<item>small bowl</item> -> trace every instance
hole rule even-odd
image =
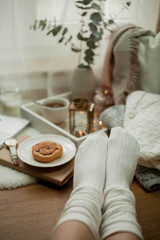
[[[44,99],[41,103],[42,105],[41,112],[43,116],[44,117],[48,120],[56,124],[61,124],[59,123],[65,122],[68,117],[68,116],[70,101],[66,99],[62,98],[56,98],[54,99]]]

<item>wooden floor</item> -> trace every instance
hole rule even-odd
[[[16,190],[0,190],[0,240],[48,240],[53,227],[58,219],[63,208],[69,196],[72,189],[72,180],[63,188],[58,188],[52,185],[49,185],[43,182],[38,183],[15,189]],[[131,188],[136,197],[138,218],[143,230],[143,234],[146,240],[160,240],[160,191],[149,193],[142,189],[135,179],[131,187]]]

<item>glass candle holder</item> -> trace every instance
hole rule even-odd
[[[19,116],[20,114],[20,107],[22,103],[22,96],[19,88],[14,88],[9,87],[11,88],[3,88],[1,91],[1,95],[0,97],[3,109],[4,114],[14,116]]]
[[[86,135],[90,133],[92,128],[94,113],[94,104],[85,99],[74,99],[70,106],[69,111],[69,119],[70,133],[76,136],[76,137],[80,137]]]
[[[112,91],[110,88],[98,88],[97,90],[96,88],[95,97],[94,95],[95,110],[98,115],[102,112],[107,108],[114,105],[114,103]]]

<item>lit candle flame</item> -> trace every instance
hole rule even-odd
[[[83,136],[83,131],[79,131],[79,135],[82,136]]]
[[[102,121],[99,121],[99,125],[102,126]]]
[[[108,94],[108,90],[104,90],[104,94],[107,95]]]

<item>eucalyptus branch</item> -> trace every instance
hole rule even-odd
[[[47,35],[51,35],[54,37],[58,37],[58,43],[64,43],[64,45],[70,44],[70,49],[74,52],[79,53],[79,66],[84,67],[89,67],[94,64],[94,60],[96,56],[96,50],[99,46],[103,35],[105,31],[113,31],[109,27],[114,24],[116,24],[113,18],[112,18],[107,21],[105,19],[105,15],[102,9],[102,2],[104,2],[107,0],[75,0],[75,6],[80,12],[81,18],[80,22],[81,26],[79,31],[76,35],[76,37],[80,42],[80,46],[76,47],[74,43],[73,35],[69,33],[69,29],[65,26],[57,23],[56,19],[54,19],[54,24],[52,24],[45,19],[43,20],[35,20],[34,24],[30,28],[35,31],[38,29],[42,30],[47,30]],[[128,9],[131,3],[130,1],[124,4],[122,8]],[[82,51],[84,54],[84,58],[83,56],[84,64],[81,60],[82,56]],[[86,17],[89,17],[87,22]]]

